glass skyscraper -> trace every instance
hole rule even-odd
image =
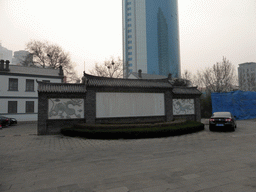
[[[141,69],[143,73],[162,75],[168,76],[169,72],[174,77],[180,77],[180,61],[179,40],[178,17],[178,5],[177,0],[123,0],[123,51],[124,73],[125,78],[132,72],[137,72]]]

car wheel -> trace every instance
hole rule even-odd
[[[212,127],[210,126],[209,125],[209,130],[212,131],[214,131]]]
[[[232,128],[231,126],[231,131],[234,132],[236,127],[234,125]]]

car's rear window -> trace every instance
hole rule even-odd
[[[229,117],[232,115],[228,112],[216,112],[212,114],[214,115],[212,116],[217,117]]]

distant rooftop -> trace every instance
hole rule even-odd
[[[59,69],[44,68],[34,67],[29,67],[14,65],[10,65],[9,68],[10,68],[10,72],[9,73],[25,74],[38,75],[57,76],[59,76]]]
[[[138,79],[165,79],[168,77],[166,76],[161,75],[149,74],[145,73],[141,73],[141,77],[140,77],[138,72],[132,72],[129,76],[128,78],[130,79],[134,77],[131,76],[133,76]]]
[[[239,66],[242,65],[256,65],[256,62],[245,62],[247,63],[243,63],[239,64]]]

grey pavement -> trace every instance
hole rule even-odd
[[[0,130],[0,191],[7,192],[109,192],[171,192],[200,191],[204,192],[229,191],[240,191],[245,192],[256,191],[256,120],[238,121],[238,128],[236,132],[210,132],[207,124],[202,132],[187,135],[164,138],[129,140],[95,140],[60,136],[62,135],[42,136],[36,136],[36,124],[21,124]]]

